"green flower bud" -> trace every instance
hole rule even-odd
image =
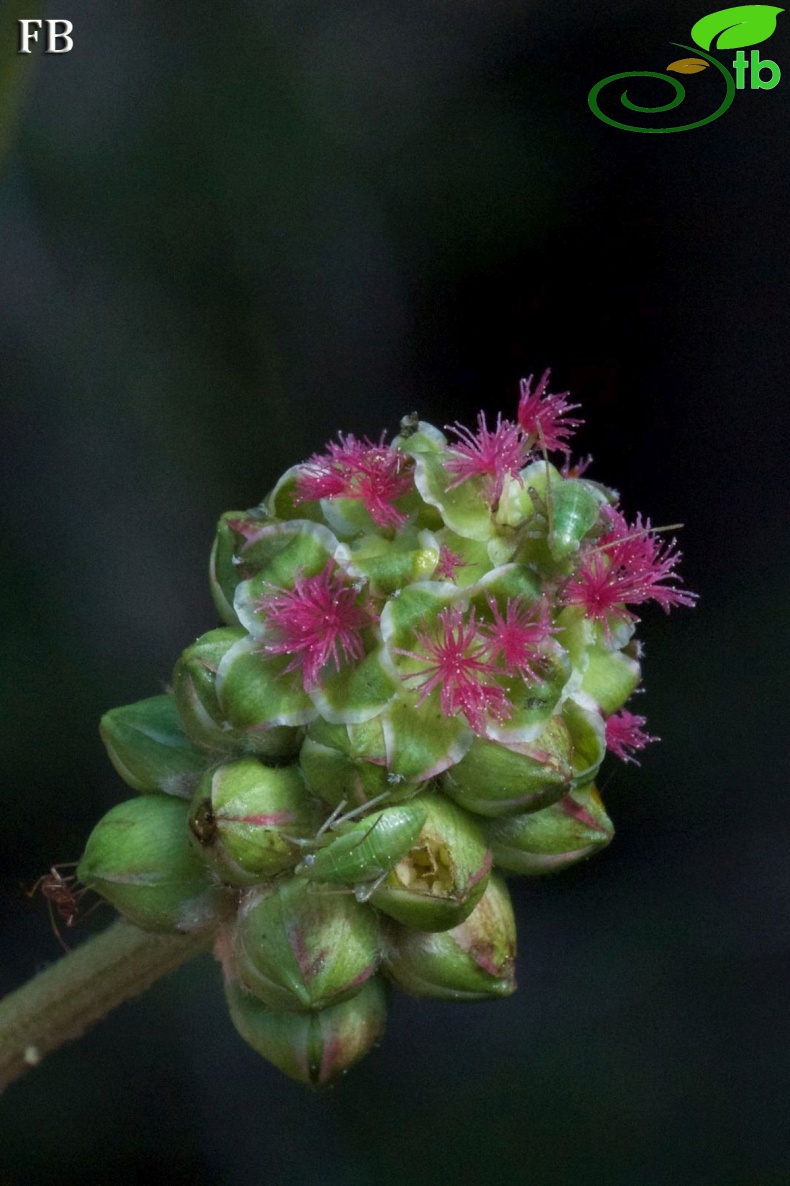
[[[222,882],[236,886],[248,886],[271,878],[293,866],[299,858],[299,849],[292,839],[312,835],[320,824],[320,807],[307,791],[298,766],[269,767],[254,757],[245,757],[205,773],[194,798],[189,821],[191,833],[204,858]]]
[[[162,795],[151,794],[118,804],[103,817],[92,831],[77,871],[78,880],[107,899],[131,922],[148,931],[195,931],[212,925],[217,919],[226,896],[221,888],[212,882],[209,872],[189,841],[187,822],[189,804]]]
[[[571,737],[567,726],[561,717],[553,716],[535,742],[511,748],[476,736],[465,757],[441,776],[442,789],[467,810],[487,816],[492,816],[539,809],[561,797],[569,789],[571,781]]]
[[[206,765],[206,755],[194,746],[184,733],[173,695],[160,695],[136,703],[111,710],[102,717],[100,728],[101,736],[114,767],[129,786],[140,792],[159,791],[176,796],[189,797]]]
[[[386,986],[378,976],[366,983],[352,999],[309,1013],[272,1012],[259,1000],[238,985],[228,984],[226,992],[231,1017],[238,1032],[255,1050],[289,1077],[312,1087],[324,1087],[342,1074],[380,1042],[385,1030],[387,1010]]]
[[[341,827],[338,834],[330,836],[326,845],[307,855],[296,869],[297,873],[313,881],[362,887],[356,896],[361,900],[366,900],[365,882],[382,878],[406,855],[415,843],[427,819],[427,813],[420,804],[414,803],[387,808]]]
[[[413,995],[460,1001],[471,1001],[510,995],[515,991],[514,965],[516,949],[516,929],[510,898],[503,879],[493,875],[481,900],[469,917],[457,927],[442,933],[422,933],[401,927],[394,929],[385,955],[384,970],[402,989]]]
[[[555,803],[536,812],[486,821],[483,828],[497,867],[519,874],[536,875],[559,871],[588,857],[608,845],[613,837],[614,829],[595,787],[589,786],[565,796]]]
[[[239,727],[232,723],[219,694],[217,674],[220,663],[234,645],[247,637],[242,627],[226,627],[207,632],[183,652],[173,671],[173,691],[184,729],[194,742],[215,751],[245,751],[257,753],[274,761],[286,761],[296,756],[302,736],[300,729],[282,726]]]
[[[241,627],[226,627],[209,631],[185,649],[175,666],[173,674],[173,691],[184,729],[197,744],[215,750],[230,750],[242,747],[241,735],[233,730],[225,718],[216,690],[217,669],[222,658],[233,645],[246,635]]]
[[[334,808],[343,803],[354,808],[390,790],[386,760],[385,740],[381,723],[378,719],[355,726],[334,725],[320,719],[308,726],[305,739],[299,754],[299,763],[310,791]],[[414,794],[417,788],[410,788]]]
[[[285,878],[268,887],[250,891],[243,900],[238,915],[233,954],[233,965],[237,979],[271,1009],[290,1011],[320,1009],[354,995],[377,970],[380,956],[380,940],[375,912],[357,902],[352,894],[323,891],[300,878]]]
[[[370,899],[378,909],[408,926],[424,931],[442,931],[455,926],[470,914],[484,893],[491,867],[491,858],[478,823],[445,797],[437,794],[425,794],[412,801],[411,806],[424,808],[427,817],[416,841],[410,850],[396,865]]]
[[[573,755],[572,760],[573,780],[572,785],[574,790],[592,784],[598,773],[606,753],[605,726],[600,712],[586,708],[573,699],[568,699],[563,706],[563,717],[569,729],[573,744]]]

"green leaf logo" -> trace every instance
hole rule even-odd
[[[714,12],[696,22],[691,31],[691,38],[702,48],[708,51],[712,47],[719,50],[740,48],[758,44],[768,39],[775,31],[777,15],[785,9],[760,4],[737,6]]]

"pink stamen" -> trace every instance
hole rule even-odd
[[[415,639],[422,652],[395,648],[398,653],[416,660],[425,666],[423,670],[405,675],[404,680],[416,680],[421,693],[418,704],[422,705],[435,688],[439,688],[442,712],[447,716],[464,715],[475,732],[484,732],[487,715],[500,722],[510,715],[512,707],[503,688],[490,680],[492,676],[506,674],[492,664],[487,640],[480,634],[473,609],[465,622],[458,606],[444,608],[437,616],[434,633],[419,629],[414,630]]]
[[[368,439],[358,440],[351,434],[338,434],[339,442],[328,442],[326,454],[316,454],[302,466],[296,485],[295,503],[342,497],[361,501],[378,527],[401,527],[408,517],[392,504],[413,488],[413,462],[409,456],[385,444],[385,434],[376,445]]]
[[[495,622],[483,628],[489,640],[491,658],[499,657],[508,674],[518,674],[526,682],[537,682],[541,677],[536,669],[546,659],[539,649],[557,629],[551,625],[549,605],[545,599],[541,599],[530,606],[520,597],[508,599],[504,617],[493,597],[488,597],[488,604]]]
[[[623,607],[628,604],[640,604],[650,600],[656,600],[667,613],[673,605],[693,606],[697,595],[670,583],[681,579],[674,570],[682,557],[674,542],[662,540],[653,532],[649,519],[644,522],[638,515],[634,526],[629,526],[621,512],[606,507],[604,513],[610,520],[611,527],[596,543],[583,551],[580,566],[562,593],[562,604],[582,606],[588,617],[605,625],[611,612],[624,620],[634,621],[636,617]]]
[[[448,426],[448,430],[454,432],[460,440],[451,449],[451,456],[445,464],[446,470],[456,478],[446,489],[451,490],[473,477],[483,477],[485,498],[495,510],[503,493],[505,480],[509,476],[517,479],[525,461],[522,434],[517,424],[497,418],[496,428],[492,431],[487,428],[485,414],[481,411],[478,415],[478,430],[476,434],[462,425]]]
[[[369,611],[358,604],[359,591],[335,572],[335,562],[331,559],[322,572],[314,577],[297,577],[292,590],[272,586],[259,600],[255,607],[265,620],[267,636],[262,649],[266,654],[284,654],[292,656],[284,671],[302,671],[305,690],[309,692],[321,684],[321,672],[330,661],[338,672],[343,664],[361,662],[365,654],[361,633],[370,623]]]
[[[569,453],[568,439],[584,421],[569,416],[569,413],[579,408],[579,404],[570,403],[567,399],[569,392],[554,394],[548,393],[547,388],[551,370],[546,368],[533,393],[531,387],[533,376],[520,381],[520,398],[517,417],[519,425],[526,436],[531,449],[543,447],[548,451],[559,450]]]
[[[632,755],[632,751],[641,750],[648,744],[660,739],[646,733],[643,728],[646,723],[645,717],[629,713],[626,709],[608,718],[605,725],[606,744],[608,749],[623,761],[640,764]]]

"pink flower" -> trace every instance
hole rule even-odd
[[[646,745],[660,739],[646,733],[643,728],[647,721],[644,717],[624,710],[607,718],[605,726],[606,744],[608,749],[623,761],[640,765],[638,761],[631,756],[631,751],[644,749]]]
[[[530,448],[544,446],[547,451],[560,450],[569,453],[567,440],[583,422],[567,415],[581,405],[569,403],[566,397],[569,393],[551,394],[547,392],[550,370],[546,368],[533,393],[531,387],[533,376],[520,381],[520,398],[517,417],[519,425],[528,439]]]
[[[418,703],[420,707],[435,688],[439,688],[442,712],[447,716],[463,715],[476,732],[484,732],[486,715],[501,721],[511,714],[511,706],[503,688],[491,681],[491,676],[505,674],[492,665],[487,640],[480,634],[473,609],[465,622],[460,608],[451,605],[438,613],[434,631],[414,629],[415,640],[422,653],[395,647],[398,653],[416,660],[424,665],[424,670],[404,675],[404,680],[416,680],[421,693]]]
[[[296,485],[295,503],[342,497],[361,501],[378,527],[401,527],[408,517],[392,504],[413,488],[412,459],[407,455],[385,444],[385,433],[377,445],[366,438],[358,440],[351,434],[338,434],[339,442],[328,442],[326,454],[316,454],[302,466]]]
[[[507,673],[520,675],[525,682],[536,682],[541,678],[535,669],[544,657],[539,648],[557,629],[551,626],[548,603],[542,599],[530,606],[520,597],[508,599],[504,617],[493,597],[488,597],[488,604],[495,621],[484,628],[489,640],[489,648],[492,658],[499,656]]]
[[[335,572],[335,562],[331,559],[322,572],[312,577],[297,577],[292,590],[272,586],[258,601],[255,608],[265,620],[267,638],[262,648],[265,653],[290,655],[291,659],[284,671],[289,672],[301,669],[305,690],[309,692],[321,684],[321,671],[331,661],[338,672],[342,663],[355,663],[363,659],[365,654],[361,633],[370,622],[368,610],[358,605],[359,591]]]
[[[446,489],[451,490],[473,477],[482,477],[484,481],[484,493],[492,509],[496,509],[503,492],[506,476],[518,477],[525,460],[521,431],[517,425],[498,416],[496,428],[492,431],[487,428],[485,416],[482,410],[478,415],[478,433],[473,433],[462,425],[447,428],[458,436],[460,442],[451,447],[451,457],[445,463],[445,469],[456,478]]]
[[[439,558],[433,575],[435,579],[445,579],[449,581],[454,581],[456,568],[465,567],[466,563],[461,556],[448,548],[445,544],[440,544]]]
[[[608,507],[604,512],[609,518],[611,526],[595,545],[584,550],[579,568],[566,586],[562,596],[563,603],[581,605],[590,619],[606,624],[609,614],[613,612],[622,619],[634,621],[636,617],[623,608],[627,604],[639,604],[655,599],[667,613],[672,605],[694,606],[696,594],[678,588],[672,583],[681,579],[674,571],[681,557],[673,541],[663,541],[653,533],[649,520],[643,523],[640,515],[631,527],[621,513]]]

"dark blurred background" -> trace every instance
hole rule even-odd
[[[790,287],[790,16],[760,50],[787,70],[777,89],[739,92],[728,114],[697,131],[655,136],[618,131],[591,116],[586,93],[605,74],[665,67],[711,5],[500,0],[235,0],[214,4],[68,2],[68,6],[0,4],[3,159],[0,164],[0,318],[3,478],[1,672],[3,748],[0,992],[15,987],[60,955],[41,900],[21,891],[54,862],[76,859],[96,818],[127,795],[96,735],[103,710],[160,692],[182,647],[216,623],[205,572],[214,523],[221,511],[255,504],[287,466],[305,458],[339,429],[376,436],[414,408],[438,425],[515,407],[518,378],[545,367],[583,403],[588,423],[577,444],[596,458],[591,474],[621,489],[626,511],[682,523],[685,582],[701,594],[697,611],[644,612],[646,716],[663,743],[646,751],[641,769],[610,761],[603,792],[619,833],[607,853],[555,880],[517,884],[520,992],[505,1003],[459,1007],[394,998],[387,1041],[334,1090],[315,1097],[268,1067],[232,1031],[212,959],[201,958],[35,1069],[0,1099],[0,1186],[174,1184],[367,1186],[374,1183],[775,1184],[790,1182],[786,1126],[788,909],[786,786],[788,561],[785,468]],[[64,56],[15,56],[17,16],[70,18],[76,47]],[[716,78],[684,79],[716,95]]]

